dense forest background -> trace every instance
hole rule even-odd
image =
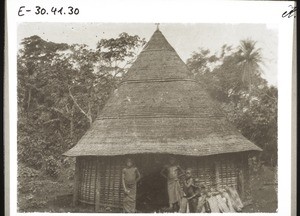
[[[36,182],[31,186],[27,184],[29,178],[41,178],[55,180],[65,178],[73,179],[72,160],[61,155],[75,144],[88,129],[105,104],[111,91],[115,89],[145,43],[145,40],[136,35],[121,33],[117,38],[101,39],[98,43],[96,49],[91,49],[85,44],[64,44],[47,41],[36,35],[23,39],[18,54],[18,157],[18,192],[25,194],[33,194],[37,187]],[[240,45],[236,47],[224,44],[217,53],[211,53],[209,49],[201,48],[192,53],[187,62],[188,67],[194,75],[196,80],[207,89],[212,98],[219,102],[227,117],[245,137],[252,141],[264,150],[257,157],[259,162],[271,166],[277,166],[277,87],[268,85],[267,81],[262,77],[261,65],[265,62],[260,50],[255,41],[247,40],[240,40]]]

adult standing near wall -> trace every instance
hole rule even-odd
[[[176,159],[174,157],[170,157],[169,160],[169,164],[161,170],[161,175],[167,178],[168,195],[169,199],[169,204],[171,209],[176,212],[179,210],[179,206],[182,196],[183,198],[183,194],[179,181],[179,177],[185,174],[182,168],[176,163]]]
[[[136,186],[138,181],[140,180],[141,176],[138,170],[134,165],[132,159],[128,158],[126,161],[126,166],[122,171],[122,181],[124,192],[123,206],[126,213],[135,213],[136,211]]]

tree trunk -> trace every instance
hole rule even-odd
[[[74,128],[74,113],[75,109],[74,105],[72,105],[71,112],[70,127],[70,137],[73,142]]]
[[[92,117],[91,108],[91,104],[89,100],[88,105],[88,116],[87,116],[89,121],[89,125],[91,128],[92,122]]]
[[[88,102],[88,112],[85,112],[80,106],[77,102],[74,96],[73,96],[71,91],[69,87],[69,95],[73,101],[76,106],[81,112],[82,113],[86,116],[89,122],[89,126],[91,126],[92,122],[92,117],[91,110],[90,99]]]
[[[31,100],[31,87],[29,90],[27,104],[27,111],[29,109]]]

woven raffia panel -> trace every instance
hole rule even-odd
[[[100,179],[100,206],[118,207],[122,207],[123,193],[121,182],[122,166],[121,168],[120,160],[116,157],[85,157],[81,158],[80,169],[81,170],[79,196],[79,200],[84,203],[95,204],[96,188],[96,179]],[[99,172],[96,171],[99,170]]]
[[[80,160],[80,171],[81,169],[80,176],[80,180],[79,199],[80,201],[86,203],[94,204],[95,200],[96,172],[96,158],[92,157],[89,158],[85,157]]]
[[[96,188],[96,179],[100,179],[100,192],[99,205],[109,207],[122,208],[123,197],[124,195],[121,180],[124,157],[82,157],[80,160],[80,169],[79,200],[84,203],[95,204]],[[200,182],[209,187],[217,185],[222,186],[230,186],[237,187],[238,183],[238,160],[232,155],[221,155],[217,156],[195,157],[178,156],[179,163],[184,169],[191,168],[193,173],[194,178],[198,178]],[[147,158],[144,154],[140,163],[145,163]],[[154,163],[153,158],[151,158],[150,163]]]
[[[194,178],[198,178],[199,179],[201,183],[205,184],[207,186],[212,186],[215,182],[215,178],[214,161],[214,157],[209,156],[207,157],[186,157],[184,156],[180,158],[180,161],[184,168],[189,168],[192,170],[192,174]]]
[[[220,156],[196,157],[182,157],[181,160],[184,164],[184,168],[191,168],[194,178],[198,178],[200,181],[202,183],[209,187],[217,185],[222,186],[226,186],[224,185],[230,186],[237,187],[238,181],[238,169],[237,162],[236,158],[231,155],[222,155]],[[216,172],[216,166],[218,166],[218,172]]]
[[[197,178],[199,178],[200,182],[208,186],[214,185],[213,184],[215,179],[214,170],[214,165],[212,159],[208,157],[206,158],[201,158],[197,159]]]
[[[219,165],[219,178],[220,180],[219,185],[222,186],[226,186],[224,185],[235,187],[236,189],[238,182],[238,168],[236,159],[234,157],[226,156],[218,157],[219,162],[218,167]]]
[[[123,196],[123,192],[121,182],[122,168],[120,162],[122,161],[116,157],[107,157],[102,159],[102,162],[103,166],[101,166],[100,180],[101,184],[100,195],[100,205],[103,205],[115,207],[120,207],[122,204]]]

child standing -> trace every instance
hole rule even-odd
[[[122,183],[124,191],[124,196],[123,203],[124,211],[127,213],[132,213],[136,212],[136,186],[138,181],[140,180],[141,176],[138,170],[134,165],[132,159],[128,158],[126,161],[126,166],[122,171]]]
[[[186,173],[184,183],[184,191],[188,201],[189,205],[190,214],[191,213],[195,213],[197,208],[198,202],[198,197],[200,196],[200,192],[199,188],[194,185],[194,180],[192,176],[192,171],[189,167],[186,171]]]

